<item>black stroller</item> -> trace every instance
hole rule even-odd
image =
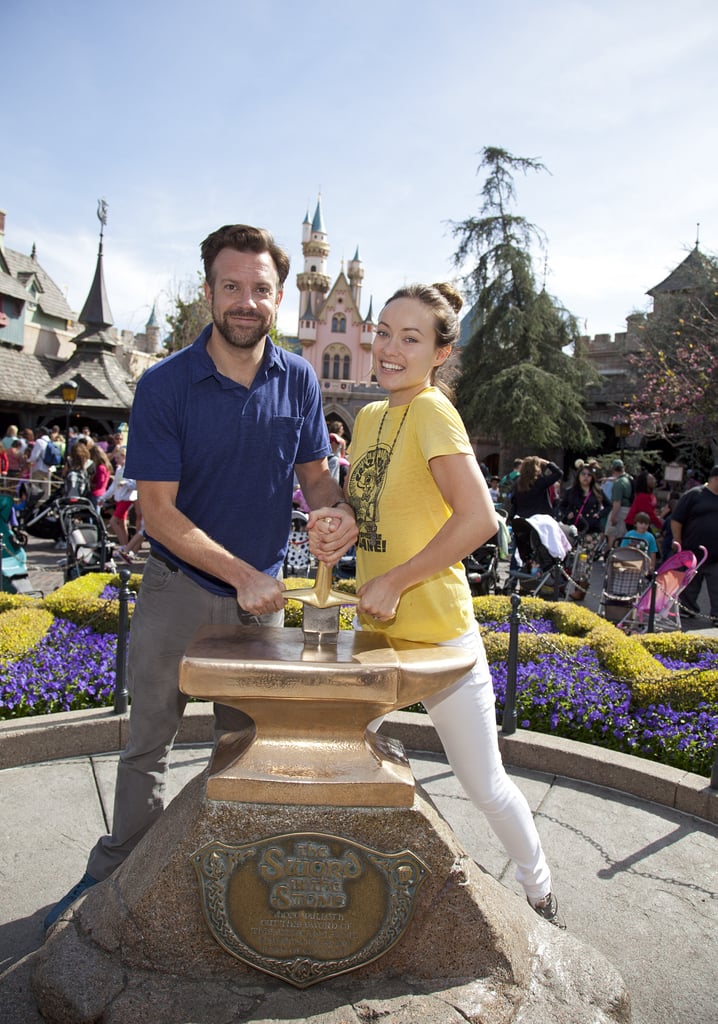
[[[19,503],[17,507],[17,512],[20,526],[22,530],[34,537],[58,541],[62,539],[63,533],[58,502],[59,498],[58,494],[52,494],[46,498],[44,485],[22,480],[18,488]]]
[[[116,568],[105,525],[100,513],[88,498],[62,498],[57,500],[62,534],[65,538],[66,552],[63,562],[63,572],[65,582],[93,572],[115,572]]]
[[[462,560],[472,596],[482,596],[498,592],[499,537],[497,533],[493,538],[476,549],[472,553]]]
[[[524,596],[540,596],[548,600],[560,600],[566,597],[568,584],[574,589],[581,585],[571,575],[572,553],[579,542],[578,532],[574,526],[563,526],[546,514],[527,518],[513,517],[512,527],[516,548],[518,568],[510,568],[505,590],[509,593],[517,591]]]

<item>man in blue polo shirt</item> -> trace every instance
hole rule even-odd
[[[109,876],[133,849],[162,812],[169,757],[187,699],[178,689],[179,662],[191,636],[204,623],[283,625],[284,591],[281,573],[290,527],[294,473],[311,508],[335,508],[332,530],[318,541],[320,558],[333,563],[357,538],[353,513],[328,468],[329,443],[317,378],[307,360],[274,346],[269,337],[289,269],[289,259],[266,230],[234,224],[214,231],[202,244],[206,294],[213,320],[190,346],[157,363],[144,374],[138,385],[130,419],[127,472],[136,479],[150,551],[132,622],[128,670],[131,705],[129,739],[118,764],[112,835],[102,837],[91,851],[85,876],[45,917],[46,928],[89,887]],[[243,716],[227,707],[215,705],[217,732],[236,727]]]

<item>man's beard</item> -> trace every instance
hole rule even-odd
[[[240,325],[234,322],[230,313],[226,311],[221,320],[219,320],[213,307],[212,311],[213,323],[220,334],[231,346],[243,349],[251,349],[257,346],[268,334],[273,324],[273,316],[263,317],[247,313],[247,317],[251,316],[255,319],[253,325]],[[234,310],[235,314],[241,312],[241,310]]]

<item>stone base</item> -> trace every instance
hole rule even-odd
[[[179,1021],[220,1024],[237,1021],[299,1021],[326,1024],[353,1023],[381,1017],[394,1024],[473,1022],[496,1024],[521,1020],[522,1024],[629,1021],[629,999],[618,973],[600,954],[540,920],[525,903],[482,871],[460,848],[454,834],[419,789],[412,808],[354,808],[245,804],[208,801],[205,773],[190,783],[113,877],[95,887],[56,925],[36,959],[31,982],[40,1012],[52,1024],[175,1024]],[[414,915],[401,939],[377,960],[301,992],[229,955],[213,938],[202,915],[197,878],[190,857],[212,840],[234,846],[296,831],[336,835],[387,853],[408,849],[419,855],[431,872],[418,891]]]

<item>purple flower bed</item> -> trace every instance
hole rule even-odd
[[[667,704],[650,705],[646,708],[631,707],[631,688],[616,681],[601,668],[591,648],[584,648],[569,656],[550,654],[517,666],[516,700],[517,718],[519,727],[586,742],[640,756],[699,774],[710,775],[715,745],[718,740],[718,707],[702,703],[690,711],[675,711]],[[506,692],[507,664],[502,662],[491,665],[497,701],[497,721],[501,721]]]
[[[112,704],[114,691],[117,638],[115,634],[97,634],[88,627],[79,627],[68,621],[57,618],[44,637],[25,657],[6,664],[0,664],[0,719],[15,718]]]
[[[674,671],[688,669],[714,669],[718,668],[718,652],[705,652],[693,661],[686,661],[675,658],[670,658],[657,654],[653,656],[666,667]]]

